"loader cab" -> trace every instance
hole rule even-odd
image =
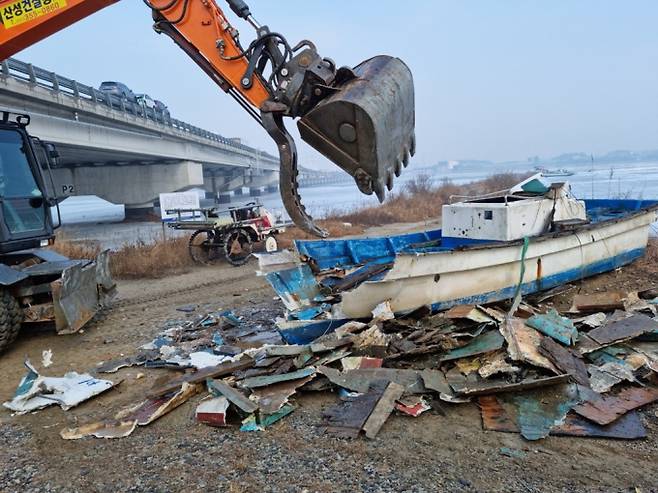
[[[53,223],[50,214],[50,201],[43,177],[40,164],[34,149],[32,140],[26,129],[30,120],[29,116],[0,111],[0,253],[5,253],[48,245],[54,236]]]

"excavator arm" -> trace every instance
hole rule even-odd
[[[284,205],[293,222],[302,229],[318,236],[326,236],[326,232],[316,226],[302,205],[297,182],[298,169],[295,143],[284,125],[284,117],[299,118],[298,126],[303,139],[351,175],[362,193],[374,194],[383,202],[386,188],[392,189],[394,175],[398,176],[414,151],[414,93],[412,76],[406,65],[397,58],[381,55],[367,60],[353,68],[336,66],[332,60],[321,56],[312,42],[307,39],[292,47],[284,36],[258,23],[243,0],[226,0],[232,12],[255,28],[256,36],[247,46],[243,46],[238,32],[214,0],[143,0],[152,13],[155,31],[167,35],[201,67],[205,72],[267,131],[276,143],[280,154],[280,189]],[[118,0],[0,0],[0,58],[4,59]]]

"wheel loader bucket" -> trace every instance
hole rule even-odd
[[[337,91],[323,100],[298,122],[301,137],[309,144],[354,177],[358,187],[365,194],[375,193],[381,202],[385,197],[385,188],[392,189],[394,175],[398,176],[415,151],[415,139],[414,135],[415,117],[413,77],[409,69],[400,59],[381,55],[365,61],[353,69],[352,78],[337,87]]]
[[[58,334],[68,334],[77,332],[104,306],[112,299],[116,292],[116,287],[110,275],[108,251],[101,252],[94,262],[88,262],[87,264],[77,263],[63,270],[61,277],[51,283],[55,326]]]

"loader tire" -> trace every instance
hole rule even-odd
[[[4,352],[8,347],[16,338],[19,332],[23,318],[23,313],[17,301],[9,292],[2,290],[0,292],[0,353]]]

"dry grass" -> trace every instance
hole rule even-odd
[[[482,180],[477,181],[464,185],[457,185],[447,180],[442,181],[438,186],[432,183],[429,175],[419,175],[413,180],[407,183],[401,192],[390,196],[382,205],[368,207],[347,213],[334,213],[329,215],[329,219],[364,226],[375,226],[394,223],[410,223],[435,219],[439,218],[441,214],[441,206],[449,201],[451,195],[479,195],[508,189],[525,178],[525,175],[510,173],[501,173]]]
[[[440,218],[441,206],[449,201],[451,195],[464,194],[477,195],[506,189],[522,180],[523,176],[517,174],[505,173],[465,185],[456,185],[446,180],[437,185],[432,184],[429,175],[420,175],[408,183],[400,193],[390,196],[384,204],[365,208],[348,213],[333,213],[326,219],[319,222],[320,226],[328,230],[332,238],[363,234],[365,227],[397,223],[411,223]],[[113,276],[118,279],[140,279],[157,278],[188,271],[194,264],[189,255],[187,245],[189,237],[179,237],[150,244],[142,243],[126,246],[110,254],[110,265]],[[72,240],[60,235],[53,249],[70,258],[95,258],[101,250],[100,246],[97,242]],[[293,239],[317,239],[293,227],[278,237],[279,248],[291,248]],[[654,257],[658,260],[658,243],[653,242]]]
[[[113,277],[120,279],[133,279],[158,278],[174,274],[183,273],[189,270],[194,264],[189,255],[187,245],[188,237],[180,237],[150,244],[140,243],[125,246],[119,250],[110,253],[110,266]],[[94,242],[84,241],[73,241],[61,236],[55,243],[54,250],[72,259],[88,259],[95,258],[101,250],[100,246]]]
[[[646,259],[654,265],[658,264],[658,239],[650,239],[647,248]]]

